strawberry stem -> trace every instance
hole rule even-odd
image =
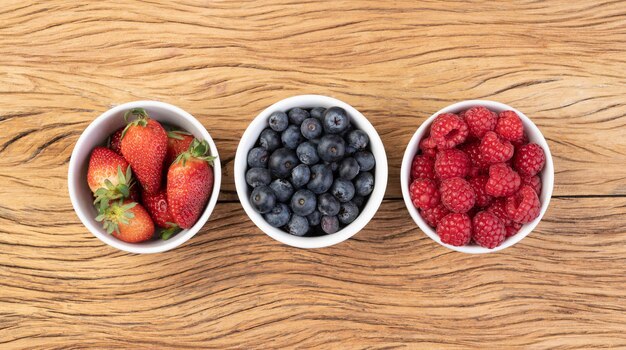
[[[176,162],[182,161],[182,165],[185,166],[187,160],[191,158],[199,159],[206,161],[211,165],[213,165],[213,161],[218,157],[208,155],[206,154],[210,151],[208,143],[206,140],[200,141],[195,137],[190,146],[188,151],[184,152],[177,157],[175,161]]]
[[[124,119],[127,124],[122,133],[120,139],[123,139],[126,133],[131,126],[140,126],[145,127],[149,119],[149,116],[146,110],[142,108],[134,108],[125,112]],[[137,118],[129,123],[129,117],[135,117]]]

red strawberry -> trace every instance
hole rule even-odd
[[[96,202],[106,199],[110,200],[129,197],[132,184],[132,174],[128,162],[121,156],[108,148],[102,147],[96,147],[92,152],[89,162],[87,174],[87,181],[90,188],[96,197]]]
[[[115,152],[119,154],[121,154],[121,139],[124,128],[120,128],[114,133],[110,136],[109,141],[109,148]]]
[[[172,163],[179,155],[188,150],[194,138],[190,133],[183,131],[171,131],[167,133],[168,139],[167,146],[167,150],[165,160],[165,166],[169,167]]]
[[[161,183],[163,163],[167,149],[167,133],[160,123],[150,118],[145,110],[140,108],[135,108],[125,113],[125,120],[130,116],[135,116],[138,118],[127,125],[123,133],[121,143],[121,150],[122,154],[130,164],[132,169],[146,193],[155,193],[159,191]]]
[[[100,214],[96,217],[96,221],[103,222],[103,226],[107,233],[112,234],[119,239],[125,242],[132,243],[142,242],[151,239],[155,230],[154,224],[146,210],[142,206],[135,202],[128,200],[123,201],[121,200],[110,204],[107,202],[101,202],[100,210]]]
[[[166,190],[162,190],[155,194],[150,194],[144,193],[142,196],[142,202],[157,226],[166,229],[161,231],[161,238],[165,240],[169,239],[172,235],[178,231],[179,227],[173,222],[175,221],[169,209],[167,198]]]
[[[176,223],[182,228],[191,228],[196,222],[200,216],[212,192],[214,177],[212,163],[215,157],[204,155],[209,151],[209,147],[206,141],[200,142],[195,138],[188,151],[181,154],[173,163],[168,170],[167,179],[167,199],[171,213]]]

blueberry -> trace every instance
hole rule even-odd
[[[358,151],[353,147],[348,145],[347,145],[345,150],[345,154],[348,155],[352,155]]]
[[[322,216],[320,224],[322,229],[325,233],[330,234],[337,232],[339,229],[339,221],[337,217],[338,216]]]
[[[333,173],[337,171],[339,167],[339,162],[337,161],[335,162],[325,162],[326,165],[330,167],[330,168]]]
[[[359,215],[359,211],[358,207],[354,202],[349,201],[341,204],[341,208],[338,215],[338,218],[341,223],[345,225],[352,223]]]
[[[279,148],[281,144],[280,135],[279,133],[269,128],[265,128],[261,133],[259,137],[259,145],[267,150],[271,152]]]
[[[317,149],[319,155],[321,159],[327,162],[332,162],[340,160],[344,156],[345,150],[345,142],[340,136],[336,135],[327,135],[322,138]]]
[[[276,199],[280,202],[287,203],[290,199],[294,192],[292,184],[288,181],[284,179],[277,179],[271,182],[270,187],[274,192],[276,196]]]
[[[302,136],[300,132],[300,128],[295,125],[290,125],[286,130],[282,132],[281,136],[282,144],[287,148],[292,149],[296,149],[302,141]]]
[[[339,134],[347,129],[350,124],[350,118],[345,111],[345,110],[339,107],[331,107],[325,111],[323,118],[323,126],[325,131],[330,134]]]
[[[307,219],[310,226],[318,226],[320,223],[322,214],[318,211],[316,209],[315,211],[308,215],[307,214]]]
[[[346,138],[348,145],[352,147],[357,150],[363,150],[367,147],[369,142],[369,138],[367,134],[361,130],[353,130],[348,133],[348,134]]]
[[[266,186],[260,186],[253,189],[250,198],[251,205],[254,210],[262,214],[266,213],[272,210],[276,203],[276,197],[273,191],[270,187]]]
[[[251,149],[248,154],[247,158],[247,162],[249,167],[254,167],[267,168],[267,164],[269,157],[269,152],[265,148],[261,147],[257,147]]]
[[[362,207],[364,204],[366,200],[365,196],[355,195],[351,201],[359,207]]]
[[[374,157],[372,153],[368,151],[359,151],[354,154],[354,157],[359,164],[361,172],[362,171],[368,171],[372,170],[375,166],[376,162]]]
[[[310,117],[309,112],[301,108],[296,107],[296,108],[291,109],[288,113],[290,123],[295,125],[300,126],[304,120]]]
[[[322,107],[316,107],[310,110],[310,116],[317,119],[321,121],[323,120],[323,116],[326,109]]]
[[[296,236],[303,236],[307,234],[309,230],[309,225],[308,220],[304,217],[295,214],[291,216],[291,217],[286,227],[289,233]]]
[[[340,203],[334,196],[329,193],[322,193],[318,198],[318,204],[317,208],[322,215],[330,216],[334,216],[338,214],[340,209]]]
[[[291,170],[298,164],[298,159],[294,151],[289,149],[281,148],[271,153],[268,164],[269,169],[274,177],[281,178],[286,178],[291,174]]]
[[[344,158],[341,162],[339,166],[339,176],[344,179],[351,180],[355,178],[358,174],[360,170],[360,167],[357,161],[351,157],[347,157],[349,158]]]
[[[318,138],[316,139],[312,139],[307,141],[309,142],[315,146],[316,147],[318,146],[321,140],[322,139]]]
[[[270,184],[271,178],[270,171],[265,168],[261,168],[255,167],[253,168],[249,168],[246,173],[246,181],[251,187],[255,188],[261,186],[266,186]]]
[[[303,142],[297,147],[296,152],[297,156],[302,164],[313,165],[319,162],[319,157],[317,153],[317,146],[315,146],[309,142]]]
[[[317,204],[317,200],[315,194],[308,190],[304,189],[298,191],[292,196],[291,201],[291,209],[295,215],[305,216],[311,214],[316,208]]]
[[[309,168],[306,164],[301,164],[292,169],[291,176],[291,182],[295,188],[299,188],[305,186],[309,181],[311,173]]]
[[[310,182],[306,185],[308,189],[317,194],[321,194],[328,191],[332,184],[333,180],[333,175],[331,169],[327,166],[323,164],[316,164],[310,168],[311,172]]]
[[[339,178],[334,180],[332,187],[331,185],[330,193],[335,197],[342,203],[350,201],[354,197],[355,193],[355,188],[352,182],[344,179]]]
[[[279,111],[276,111],[271,114],[268,119],[270,128],[278,132],[282,132],[283,131],[287,128],[289,124],[289,120],[287,114],[283,112]]]
[[[369,195],[372,191],[374,187],[374,179],[373,175],[369,172],[362,172],[355,178],[354,182],[356,193],[361,196],[365,196]]]
[[[302,135],[307,139],[313,139],[317,138],[321,135],[323,130],[320,121],[314,118],[306,118],[302,123],[300,129]]]
[[[289,208],[286,204],[282,203],[278,203],[272,210],[264,215],[265,220],[273,227],[280,227],[285,226],[288,222],[291,216],[291,212]]]

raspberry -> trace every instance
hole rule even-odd
[[[482,138],[486,132],[494,130],[496,125],[497,119],[491,111],[484,107],[480,106],[476,106],[467,110],[464,115],[464,120],[467,124],[469,129],[469,134],[478,138]]]
[[[522,122],[518,115],[513,111],[502,111],[499,115],[495,129],[495,132],[503,138],[510,141],[521,141],[524,134],[524,130]]]
[[[502,163],[492,165],[489,169],[489,178],[485,187],[486,193],[495,197],[505,197],[514,194],[520,186],[521,180],[519,175],[507,165]]]
[[[543,149],[538,145],[534,143],[530,143],[520,147],[515,154],[515,157],[513,161],[514,168],[518,171],[520,175],[531,177],[535,175],[541,171],[545,164],[545,155]]]
[[[509,218],[505,208],[506,204],[506,198],[497,198],[487,210],[493,214],[497,217],[503,222],[505,226],[510,226],[515,223]]]
[[[443,204],[439,204],[439,205],[433,208],[429,209],[425,209],[420,211],[422,218],[432,227],[436,228],[442,218],[450,213],[450,212]]]
[[[436,143],[438,148],[443,149],[450,149],[465,141],[469,132],[467,125],[463,120],[456,115],[451,113],[445,113],[437,116],[433,122],[431,128],[431,136]]]
[[[480,141],[473,142],[467,142],[459,146],[458,149],[462,150],[466,154],[470,160],[472,166],[479,168],[488,168],[489,164],[483,160],[480,150]]]
[[[441,201],[450,211],[458,213],[464,213],[470,210],[474,206],[476,197],[471,185],[465,180],[459,177],[455,177],[449,179],[443,180],[440,187]]]
[[[475,193],[476,197],[475,205],[479,207],[487,207],[493,201],[493,197],[487,194],[485,190],[485,186],[488,180],[488,176],[478,176],[471,178],[468,182],[472,187]]]
[[[440,194],[436,184],[433,180],[429,179],[416,179],[411,183],[410,188],[410,197],[414,206],[421,209],[428,209],[436,207],[440,202]]]
[[[522,146],[530,142],[526,133],[523,133],[523,136],[521,140],[517,141],[511,141],[512,145],[513,144],[516,151]]]
[[[513,156],[514,150],[514,146],[508,141],[500,138],[495,132],[489,131],[484,136],[479,147],[482,159],[486,162],[492,164],[504,162],[508,161]]]
[[[512,236],[518,233],[522,226],[522,224],[513,222],[510,226],[505,226],[506,236],[507,238]]]
[[[536,192],[530,186],[523,186],[516,194],[507,198],[505,207],[507,215],[510,218],[514,221],[520,223],[526,223],[530,222],[539,216],[541,207],[539,199]]]
[[[411,170],[411,179],[416,179],[425,178],[434,180],[436,178],[435,173],[434,166],[435,162],[434,159],[423,155],[416,155],[413,160]]]
[[[522,176],[521,179],[521,186],[522,186],[526,185],[531,187],[537,194],[539,196],[541,192],[542,184],[541,179],[536,175],[537,176],[528,177]]]
[[[419,143],[419,147],[422,152],[423,155],[433,158],[435,158],[437,152],[436,148],[437,146],[432,137],[426,137],[428,138],[423,138]]]
[[[472,233],[472,226],[471,221],[468,215],[463,213],[451,213],[441,219],[437,227],[436,231],[443,243],[449,244],[455,246],[463,246],[469,243]]]
[[[455,177],[466,177],[470,168],[470,161],[466,154],[462,151],[457,149],[449,149],[447,150],[443,150],[438,153],[435,162],[435,172],[440,179],[445,179]]]
[[[505,226],[499,218],[493,214],[487,211],[481,211],[475,215],[472,221],[473,231],[473,240],[479,245],[486,248],[492,249],[500,245],[504,241],[506,233]]]

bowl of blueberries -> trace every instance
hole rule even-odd
[[[356,109],[344,102],[330,97],[318,95],[301,95],[284,99],[270,106],[257,116],[243,134],[236,153],[234,168],[236,189],[241,203],[248,216],[267,235],[287,245],[302,248],[319,248],[334,245],[351,237],[364,228],[373,217],[382,202],[386,188],[388,174],[387,159],[382,141],[372,124]]]

